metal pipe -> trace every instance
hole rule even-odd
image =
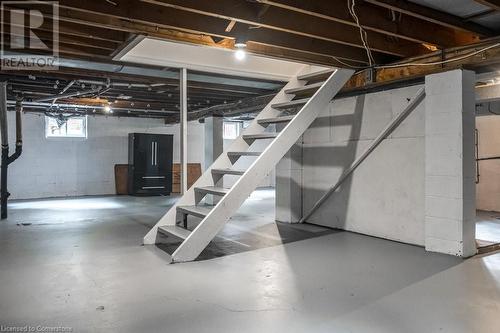
[[[8,147],[8,139],[7,116],[7,82],[0,82],[0,122],[1,140],[1,144],[2,146],[7,145]]]
[[[7,201],[9,195],[7,189],[8,161],[9,148],[8,143],[8,135],[7,112],[7,82],[0,82],[0,120],[1,142],[1,159],[0,182],[0,218],[4,220],[7,216]]]
[[[39,102],[50,101],[56,99],[61,99],[70,97],[74,97],[98,92],[102,89],[101,88],[97,88],[95,89],[88,90],[86,91],[82,91],[65,94],[59,94],[36,99],[35,102]]]
[[[299,222],[302,223],[306,221],[340,186],[354,171],[376,148],[380,143],[398,127],[401,122],[425,99],[425,89],[421,88],[412,100],[402,112],[393,120],[389,124],[370,145],[361,156],[358,157],[351,165],[340,177],[336,184],[327,191],[315,204],[312,208]]]
[[[146,109],[130,108],[116,107],[112,107],[113,110],[120,111],[124,111],[139,112],[148,113],[171,114],[178,114],[180,111],[161,110],[155,109]],[[90,105],[68,104],[62,104],[58,103],[57,105],[61,108],[82,109],[89,109],[104,110],[105,107],[100,105],[94,106]],[[21,102],[25,107],[40,108],[44,109],[49,108],[53,105],[51,103],[37,102]],[[12,101],[8,101],[8,104],[13,105],[18,102]]]
[[[8,164],[10,164],[16,160],[22,153],[23,140],[22,137],[22,113],[23,109],[22,104],[22,99],[18,99],[16,103],[16,143],[15,150],[14,154],[10,156],[8,160]]]
[[[71,81],[63,88],[59,94],[61,95],[63,94],[71,87],[76,83],[76,80],[73,80]]]

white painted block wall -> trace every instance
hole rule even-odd
[[[424,108],[423,102],[401,125],[398,129],[373,152],[336,193],[335,192],[307,222],[347,230],[412,244],[424,245],[424,190],[425,180],[424,149],[425,145]],[[402,111],[421,86],[415,86],[335,100],[329,106],[303,135],[303,172],[301,181],[302,187],[302,209],[304,215],[313,205],[337,180],[341,174],[368,146],[393,118]],[[280,190],[278,181],[278,194]]]
[[[174,162],[179,162],[179,125],[165,125],[163,121],[158,119],[105,117],[99,116],[88,118],[88,139],[70,138],[45,138],[45,123],[44,116],[28,113],[23,116],[24,143],[22,156],[9,167],[9,190],[11,194],[11,199],[16,199],[115,194],[114,169],[114,164],[128,164],[128,133],[135,132],[165,134],[174,134]],[[197,122],[190,122],[188,129],[188,140],[190,144],[188,150],[188,163],[199,163],[204,164],[204,125]],[[15,116],[14,112],[9,112],[9,132],[11,149],[14,150],[15,136]]]
[[[425,204],[425,245],[427,250],[454,255],[468,257],[476,254],[475,233],[475,169],[474,146],[475,111],[475,88],[476,78],[474,72],[463,70],[455,70],[447,72],[434,74],[426,76],[425,85],[426,90],[425,109],[426,142],[425,151],[425,175],[426,181]]]

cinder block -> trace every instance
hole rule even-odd
[[[441,176],[427,175],[426,180],[425,187],[426,195],[431,196],[435,196],[449,198],[462,199],[462,178],[458,176],[453,176],[443,175]]]
[[[460,91],[462,94],[462,89],[463,71],[460,69],[428,75],[426,76],[425,81],[426,91],[426,95],[430,96],[435,95],[441,95],[446,94],[452,92]]]
[[[437,239],[442,239],[450,241],[454,241],[459,242],[462,238],[462,221],[452,219],[440,218],[429,216],[428,215],[425,219],[426,236]]]
[[[463,256],[464,252],[463,251],[463,245],[461,241],[452,241],[438,238],[430,237],[426,237],[425,249],[430,252],[435,252],[453,255],[454,256]]]
[[[450,219],[459,220],[463,220],[463,205],[461,199],[430,196],[426,195],[425,200],[425,205],[426,217],[433,217]]]

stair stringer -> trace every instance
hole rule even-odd
[[[255,189],[261,181],[283,157],[318,116],[328,105],[331,100],[340,90],[352,75],[353,70],[337,69],[327,80],[324,84],[302,108],[296,115],[283,129],[233,186],[176,250],[172,255],[172,262],[182,262],[195,260],[201,252],[216,235],[229,219]]]
[[[168,211],[146,235],[143,240],[143,245],[152,245],[161,242],[158,236],[158,227],[172,225],[176,225],[177,219],[177,206],[190,206],[196,204],[196,200],[194,188],[197,187],[214,186],[214,181],[211,173],[211,169],[230,168],[233,164],[227,155],[227,151],[245,151],[249,148],[250,144],[243,140],[243,135],[253,133],[260,133],[264,132],[265,128],[257,123],[258,119],[263,119],[276,117],[282,112],[272,108],[271,105],[289,101],[293,99],[294,95],[286,94],[285,90],[304,86],[305,82],[297,80],[297,76],[317,71],[326,68],[316,66],[304,65],[294,78],[291,79],[283,88],[266,106],[240,135],[214,162],[210,167],[208,167],[202,175]]]

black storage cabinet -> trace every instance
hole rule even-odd
[[[128,187],[130,195],[169,195],[172,190],[172,171],[173,149],[173,135],[134,133],[129,133],[129,160]]]

